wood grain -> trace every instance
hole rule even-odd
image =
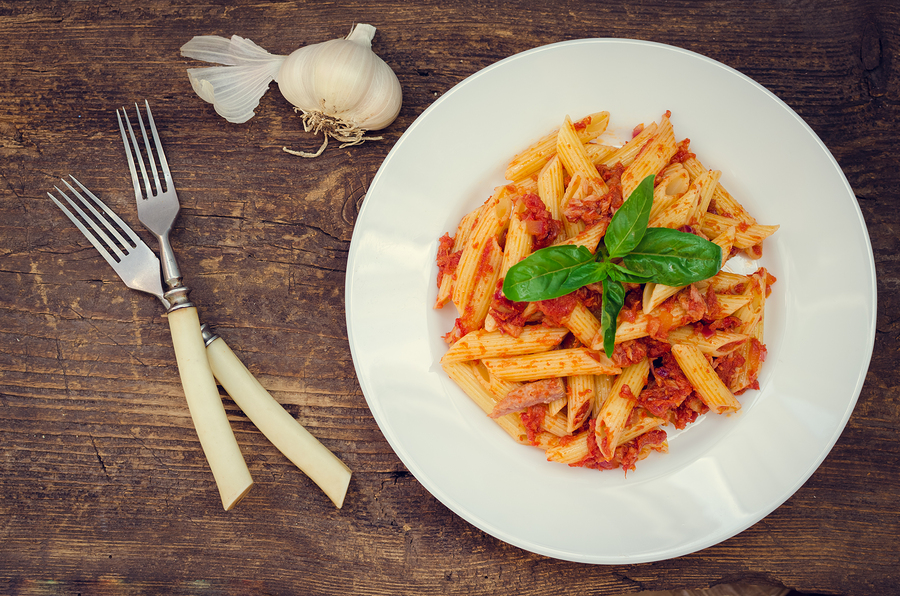
[[[895,595],[900,558],[900,450],[896,439],[900,417],[900,302],[900,203],[900,126],[900,11],[893,0],[843,0],[552,2],[513,0],[501,3],[376,0],[331,2],[146,0],[142,2],[0,0],[0,496],[0,594],[496,594],[617,593],[707,586],[738,581],[776,584],[812,594]],[[834,154],[856,194],[871,236],[878,276],[879,310],[875,350],[862,394],[846,429],[820,468],[783,506],[732,539],[692,555],[651,564],[611,566],[578,565],[531,554],[487,536],[445,508],[410,475],[382,436],[360,391],[349,352],[343,300],[346,260],[355,219],[369,184],[394,142],[433,101],[466,77],[507,56],[544,44],[586,37],[627,37],[667,43],[707,55],[757,80],[798,112]],[[223,513],[185,407],[162,307],[151,297],[127,290],[79,233],[62,219],[45,194],[63,176],[75,174],[130,221],[137,219],[112,110],[144,97],[153,102],[183,207],[172,240],[200,311],[287,410],[355,471],[344,508],[337,511],[312,483],[265,440],[229,399],[225,405],[257,485],[235,512]],[[317,160],[298,159],[280,148],[318,148],[273,85],[250,123],[229,126],[192,93],[178,49],[195,34],[243,35],[276,54],[345,34],[354,21],[378,26],[374,49],[396,71],[404,90],[404,109],[383,140],[341,150],[334,144]]]

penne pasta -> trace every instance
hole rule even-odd
[[[599,194],[607,193],[608,188],[598,172],[596,167],[589,158],[583,143],[579,137],[572,122],[567,115],[559,130],[557,138],[557,154],[565,169],[573,176],[580,175],[586,185]]]
[[[500,358],[546,351],[556,347],[568,332],[567,328],[557,328],[540,325],[531,325],[525,327],[519,336],[515,337],[498,331],[489,332],[482,329],[471,331],[452,345],[441,359],[442,363],[454,362],[490,358]]]
[[[624,368],[612,386],[610,394],[600,410],[595,427],[595,440],[602,456],[608,460],[612,458],[620,436],[624,429],[635,403],[635,399],[639,396],[647,381],[649,372],[649,361],[645,358],[639,362]]]
[[[779,226],[761,224],[722,186],[722,171],[706,168],[690,149],[688,139],[677,142],[669,111],[657,121],[636,127],[630,140],[616,148],[596,138],[608,127],[609,113],[597,112],[575,123],[565,115],[560,126],[512,158],[507,167],[507,183],[496,187],[488,200],[461,219],[454,236],[440,238],[437,309],[451,301],[459,316],[444,338],[449,347],[440,360],[444,372],[516,442],[543,450],[548,461],[589,468],[630,470],[652,451],[668,451],[668,425],[681,429],[701,416],[737,412],[742,407],[736,396],[759,387],[759,375],[767,351],[764,343],[765,303],[775,279],[763,268],[747,276],[722,269],[737,250],[754,259],[761,257],[765,241]],[[671,255],[649,243],[642,258],[650,266],[640,276],[628,271],[627,247],[611,261],[612,245],[602,244],[608,229],[622,239],[621,219],[613,225],[611,220],[641,181],[655,176],[648,226],[686,231],[708,239],[721,248],[721,263],[709,263],[710,246],[670,232],[656,237],[703,247],[704,280],[681,274]],[[518,296],[535,302],[513,302],[501,293],[503,281],[517,264],[547,245],[585,247],[603,266],[596,269],[583,250],[552,250],[531,262],[538,273],[525,281],[548,289]],[[624,302],[615,323],[615,350],[606,355],[602,314],[607,307],[606,292]],[[557,288],[577,286],[584,279],[588,290],[560,297]],[[683,286],[667,286],[659,280],[694,280]]]
[[[529,381],[557,377],[564,377],[582,374],[617,374],[622,370],[613,364],[605,355],[596,353],[587,348],[569,348],[534,354],[504,358],[490,358],[481,360],[491,373],[501,378],[512,381]]]
[[[709,237],[714,237],[724,232],[730,227],[735,227],[735,233],[734,246],[741,249],[745,249],[759,244],[778,230],[779,225],[741,224],[735,225],[735,220],[729,217],[707,212],[700,218],[701,231]]]
[[[703,403],[713,411],[720,414],[735,412],[739,410],[741,406],[730,390],[725,385],[712,367],[709,361],[696,346],[688,344],[677,344],[672,347],[672,353],[681,369]]]
[[[590,416],[593,410],[593,404],[596,397],[596,393],[593,375],[576,375],[567,378],[567,422],[566,431],[570,434],[582,426]]]

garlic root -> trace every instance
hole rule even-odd
[[[281,148],[287,153],[306,158],[315,158],[322,154],[327,146],[329,137],[341,142],[340,148],[362,144],[366,140],[382,140],[384,136],[370,137],[364,136],[367,131],[350,122],[336,119],[317,111],[306,112],[299,108],[295,107],[295,112],[302,112],[301,120],[305,132],[311,132],[315,135],[322,133],[324,137],[323,142],[319,149],[313,153],[293,150],[286,147]]]

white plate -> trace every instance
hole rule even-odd
[[[876,306],[874,262],[867,232],[852,190],[829,151],[799,116],[767,90],[736,71],[703,56],[670,46],[631,40],[591,39],[553,44],[515,55],[472,75],[438,99],[406,131],[384,161],[367,194],[353,233],[346,280],[346,313],[351,350],[361,387],[380,429],[407,468],[442,503],[484,532],[529,551],[564,560],[605,564],[650,562],[683,555],[721,542],[757,522],[789,498],[819,466],[843,430],[861,390],[873,347]],[[625,477],[621,470],[600,472],[545,462],[542,451],[516,444],[445,376],[437,362],[446,349],[440,336],[451,329],[456,314],[452,305],[435,312],[437,239],[504,182],[505,165],[513,155],[559,124],[567,113],[574,119],[598,110],[610,111],[612,126],[628,132],[637,123],[655,121],[670,109],[677,138],[690,137],[692,148],[706,167],[723,171],[721,182],[762,223],[780,223],[781,229],[767,241],[762,263],[778,278],[765,314],[768,358],[762,369],[760,391],[745,393],[742,412],[729,418],[710,416],[670,437],[669,454],[653,454]]]

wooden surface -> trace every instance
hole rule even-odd
[[[809,593],[858,595],[900,594],[900,449],[897,438],[900,415],[900,303],[900,203],[899,10],[895,0],[666,1],[485,3],[390,0],[319,2],[145,0],[138,2],[0,0],[0,594],[602,594],[708,586],[739,581],[774,584]],[[756,79],[801,114],[837,158],[858,198],[874,247],[879,293],[878,334],[864,389],[846,430],[821,467],[793,497],[759,523],[717,546],[673,560],[629,566],[592,566],[563,562],[519,550],[487,535],[450,512],[411,476],[383,438],[359,389],[348,346],[343,300],[346,260],[357,210],[378,167],[398,137],[434,99],[468,76],[504,57],[544,44],[583,37],[629,37],[663,42],[705,54]],[[226,407],[257,484],[237,510],[223,512],[188,416],[160,303],[125,287],[45,195],[63,175],[76,175],[134,224],[137,218],[112,110],[144,97],[155,107],[183,207],[172,239],[201,312],[280,402],[355,471],[344,508],[339,511],[257,431],[229,399]],[[229,126],[192,93],[178,48],[195,34],[240,34],[276,54],[345,34],[354,21],[377,26],[375,48],[399,76],[406,101],[383,141],[343,150],[333,145],[316,161],[285,155],[280,147],[317,148],[273,85],[251,122]]]

